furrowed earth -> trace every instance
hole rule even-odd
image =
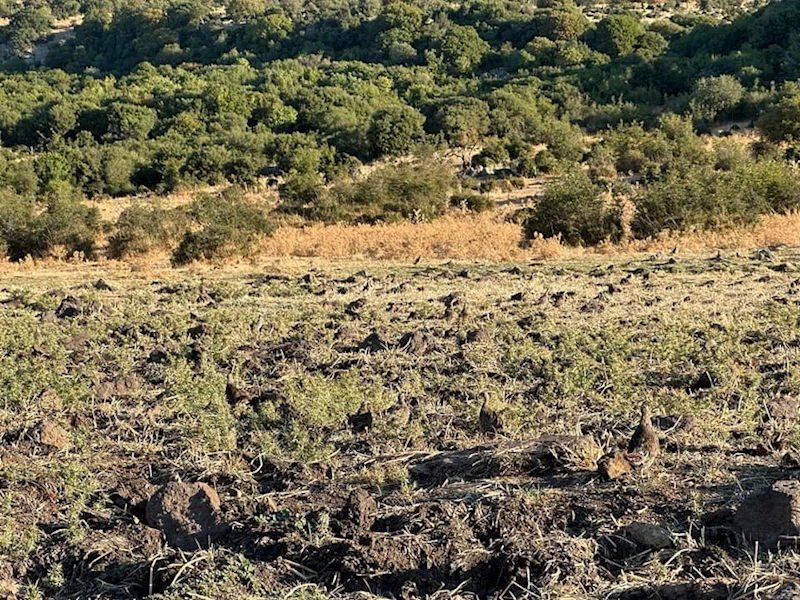
[[[800,558],[785,528],[758,546],[747,534],[743,503],[779,481],[798,479],[800,354],[800,254],[786,248],[752,255],[663,255],[537,264],[446,263],[402,265],[384,263],[318,262],[242,272],[166,270],[155,278],[109,266],[60,271],[55,278],[39,270],[8,272],[2,277],[0,319],[0,598],[314,598],[382,596],[392,598],[800,598]],[[628,443],[644,400],[651,408],[662,451],[653,465],[610,480],[598,474],[598,460]],[[502,431],[482,431],[478,415],[484,400],[500,415]],[[755,526],[770,528],[774,515],[763,512]]]

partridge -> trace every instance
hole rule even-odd
[[[386,423],[394,429],[405,427],[410,422],[411,412],[410,407],[403,402],[399,402],[387,410],[385,414]]]
[[[659,440],[652,423],[651,414],[646,402],[641,405],[641,415],[639,424],[634,432],[628,445],[626,457],[631,464],[638,467],[646,468],[653,464],[660,452]]]
[[[351,430],[355,433],[362,433],[372,429],[373,425],[373,415],[368,401],[364,400],[357,412],[348,416],[348,420]]]
[[[489,400],[488,395],[485,397],[479,413],[479,426],[481,433],[488,435],[503,433],[503,423],[501,415],[489,406],[488,405]]]

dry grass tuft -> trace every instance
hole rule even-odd
[[[536,238],[525,248],[519,247],[523,236],[521,226],[505,221],[499,211],[492,214],[473,215],[453,214],[431,223],[404,223],[368,225],[328,225],[316,224],[303,227],[282,226],[272,238],[264,240],[259,248],[261,255],[279,257],[322,257],[326,258],[367,257],[374,259],[408,260],[421,256],[429,259],[494,260],[498,261],[572,259],[594,254],[623,255],[670,250],[677,245],[683,253],[701,253],[718,249],[749,249],[779,245],[800,245],[800,214],[766,216],[754,227],[713,232],[668,233],[653,239],[624,241],[618,244],[604,244],[594,248],[576,248],[565,246],[556,238]]]
[[[378,259],[413,259],[419,256],[430,258],[511,260],[523,260],[531,255],[531,251],[520,248],[521,228],[516,224],[504,222],[498,215],[456,215],[448,215],[431,223],[413,223],[409,222],[370,225],[314,224],[303,227],[280,227],[272,237],[263,241],[259,249],[262,254],[273,256],[326,257],[333,258],[360,256]],[[542,242],[545,247],[553,246],[552,242]]]

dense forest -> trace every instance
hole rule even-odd
[[[751,223],[767,212],[794,210],[800,203],[795,144],[800,133],[800,0],[783,0],[752,10],[729,1],[704,0],[698,8],[673,1],[648,7],[492,0],[465,1],[287,0],[41,1],[0,0],[2,63],[0,85],[0,250],[13,259],[46,255],[56,246],[92,255],[101,234],[109,236],[109,254],[120,257],[159,246],[175,248],[176,263],[246,248],[257,235],[268,234],[283,214],[311,220],[365,222],[400,219],[433,219],[452,206],[475,211],[492,206],[487,191],[524,186],[527,179],[546,175],[549,184],[533,208],[517,216],[529,236],[558,234],[566,243],[591,244],[628,235],[648,237],[666,229],[710,228]],[[100,196],[153,195],[208,185],[235,187],[170,211],[146,204],[124,211],[118,223],[106,224],[81,200]],[[254,203],[242,189],[278,189],[278,206]],[[742,136],[735,131],[753,124],[758,135]],[[440,158],[446,154],[458,157],[456,170]],[[636,207],[631,218],[622,217],[629,202]]]

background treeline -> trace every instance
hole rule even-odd
[[[644,20],[632,12],[596,14],[590,6],[476,0],[454,4],[430,0],[381,2],[377,0],[311,2],[254,0],[145,2],[86,1],[0,2],[0,12],[8,21],[1,33],[7,57],[0,75],[0,232],[10,257],[47,253],[53,243],[90,254],[102,223],[80,200],[87,197],[161,193],[201,185],[271,186],[280,190],[278,211],[329,222],[435,218],[450,205],[482,210],[491,204],[481,192],[524,186],[524,179],[545,174],[558,176],[525,223],[530,234],[559,234],[573,243],[590,243],[627,234],[646,236],[665,230],[751,222],[766,211],[794,209],[797,203],[794,145],[800,129],[800,13],[800,0],[784,0],[730,20],[687,14]],[[752,144],[699,137],[720,122],[756,122],[760,137]],[[80,14],[72,35],[42,47],[57,21]],[[439,159],[447,151],[460,157],[456,179]],[[632,222],[623,223],[621,197],[636,204]],[[118,240],[115,251],[124,255],[126,245]],[[216,204],[233,202],[222,194]],[[385,167],[365,169],[377,160]]]

